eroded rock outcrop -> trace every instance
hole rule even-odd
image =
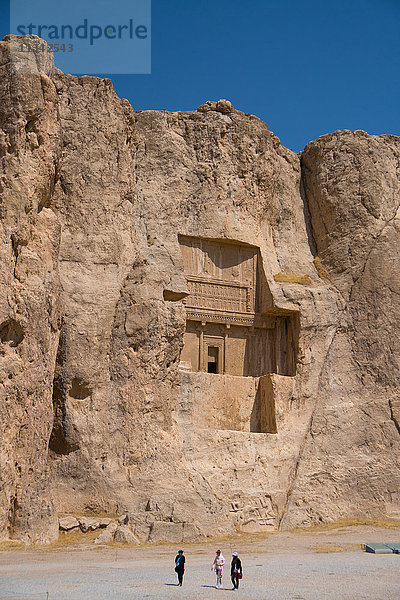
[[[312,218],[314,234],[319,254],[343,302],[339,326],[332,341],[321,376],[319,399],[285,520],[286,524],[302,524],[350,515],[399,518],[399,395],[399,340],[398,336],[399,310],[397,299],[400,289],[399,274],[400,139],[393,136],[370,136],[362,131],[344,131],[322,137],[306,146],[302,156],[305,188]]]
[[[347,132],[326,136],[308,145],[301,158],[283,146],[260,119],[235,110],[228,101],[206,102],[195,112],[134,111],[127,101],[118,98],[109,80],[65,75],[53,68],[49,54],[32,52],[9,61],[10,48],[18,51],[18,38],[9,35],[0,45],[3,56],[1,120],[2,138],[1,355],[0,413],[9,426],[1,445],[2,511],[1,536],[42,542],[56,534],[56,514],[128,514],[138,541],[184,540],[238,530],[259,531],[358,514],[397,514],[398,406],[396,392],[398,349],[394,338],[398,317],[391,298],[396,294],[398,173],[399,139]],[[27,36],[34,50],[39,38]],[[17,70],[23,60],[23,76]]]
[[[50,493],[48,471],[48,440],[52,426],[52,386],[61,317],[61,293],[58,274],[58,257],[60,229],[57,217],[50,207],[61,151],[57,96],[51,79],[54,69],[51,58],[47,54],[19,53],[15,42],[10,39],[0,42],[0,150],[1,156],[0,253],[0,418],[2,425],[0,460],[1,486],[0,537],[16,537],[26,542],[47,540],[57,535],[58,525]]]

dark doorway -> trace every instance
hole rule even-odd
[[[207,372],[217,374],[219,371],[219,348],[217,347],[212,346],[208,346],[208,353]]]

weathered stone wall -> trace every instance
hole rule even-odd
[[[55,535],[55,513],[128,513],[140,540],[183,540],[242,529],[256,531],[358,514],[397,514],[398,465],[397,338],[396,277],[399,140],[343,131],[309,144],[301,158],[285,148],[260,119],[234,110],[227,100],[203,104],[196,112],[134,111],[127,101],[117,97],[109,80],[65,75],[53,68],[49,54],[31,52],[10,61],[9,48],[19,40],[11,36],[1,43],[1,179],[0,414],[8,426],[1,443],[1,536],[41,542]],[[209,403],[217,410],[217,378],[228,376],[178,371],[187,319],[182,299],[189,294],[178,235],[257,247],[263,271],[261,311],[280,323],[292,319],[295,367],[287,374],[282,352],[280,374],[266,374],[257,394],[255,378],[241,378],[237,391],[248,395],[236,408],[249,408],[239,430],[215,428],[195,412]],[[251,403],[259,423],[268,423],[268,434],[253,429],[248,414]],[[25,61],[22,75],[18,70],[18,61]],[[283,327],[274,338],[284,339]]]
[[[61,316],[62,301],[58,273],[58,256],[60,229],[57,217],[50,207],[60,158],[60,126],[58,118],[58,101],[52,81],[53,71],[52,56],[45,53],[17,53],[17,42],[0,41],[0,155],[1,159],[0,202],[0,410],[1,436],[0,461],[0,538],[15,537],[28,543],[34,541],[45,542],[58,534],[58,525],[50,491],[48,471],[48,442],[53,422],[52,387]]]
[[[271,374],[260,377],[239,377],[228,375],[214,375],[207,373],[197,373],[181,372],[179,412],[177,418],[180,424],[195,429],[215,429],[259,433],[277,433],[277,422],[280,429],[286,417],[290,412],[290,403],[293,396],[294,378]],[[248,441],[245,435],[243,441]]]
[[[327,355],[320,382],[319,399],[285,520],[286,525],[305,525],[320,520],[333,519],[346,515],[400,518],[399,425],[399,305],[397,300],[400,289],[399,267],[400,139],[393,136],[370,136],[362,131],[344,131],[322,137],[306,146],[302,156],[305,188],[312,218],[313,230],[318,252],[341,299],[342,304],[338,327]]]

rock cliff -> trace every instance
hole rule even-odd
[[[238,530],[260,531],[360,515],[398,517],[399,462],[398,339],[398,227],[400,139],[344,130],[311,142],[300,156],[285,148],[259,118],[235,110],[228,101],[207,102],[193,112],[137,111],[116,95],[110,80],[61,74],[36,36],[24,36],[31,52],[20,52],[20,38],[8,35],[0,44],[1,265],[0,324],[0,411],[3,430],[0,453],[0,537],[43,543],[57,536],[57,515],[127,513],[139,541],[186,540]]]
[[[319,399],[284,522],[288,525],[325,520],[327,515],[334,519],[349,514],[399,518],[399,422],[399,342],[398,337],[399,309],[397,301],[400,285],[397,267],[399,263],[400,139],[390,135],[370,136],[362,131],[342,131],[322,137],[308,145],[302,154],[303,178],[318,253],[342,302],[339,323],[328,352],[320,379]]]

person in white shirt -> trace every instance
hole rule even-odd
[[[216,588],[220,588],[222,587],[222,583],[223,567],[225,563],[225,560],[221,552],[221,550],[217,550],[215,559],[211,568],[211,571],[215,570],[217,580],[216,584]]]

